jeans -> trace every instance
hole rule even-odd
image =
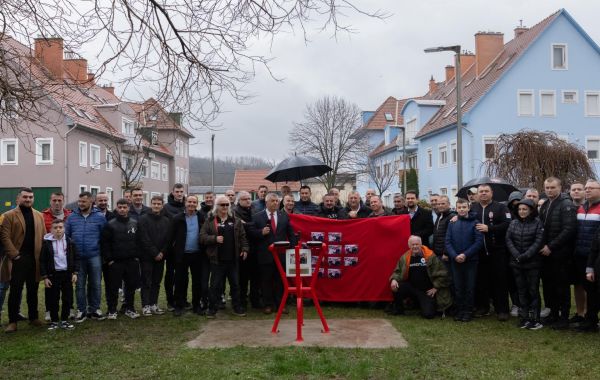
[[[192,281],[192,307],[196,310],[207,305],[208,301],[208,284],[209,268],[207,259],[205,254],[198,252],[193,253],[185,253],[180,261],[175,263],[175,287],[174,291],[175,305],[176,310],[184,308],[187,294],[187,289],[189,273],[191,273]]]
[[[455,293],[455,302],[458,313],[472,313],[473,309],[475,288],[477,275],[478,263],[477,261],[469,261],[462,263],[458,263],[452,260],[451,264]]]
[[[77,280],[76,287],[77,309],[83,313],[94,312],[100,308],[101,292],[101,283],[102,271],[101,258],[98,254],[98,256],[87,258],[81,258],[81,265]]]

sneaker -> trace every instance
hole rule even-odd
[[[155,304],[151,306],[151,310],[152,314],[158,315],[162,315],[166,312],[162,309],[161,310],[159,306]]]
[[[107,319],[110,320],[116,320],[118,315],[119,314],[116,312],[111,313],[110,311],[107,315]]]
[[[125,311],[125,315],[128,317],[132,319],[135,319],[139,317],[140,316],[136,311],[132,309],[129,309]]]
[[[246,316],[246,312],[240,307],[239,306],[235,308],[234,308],[232,313],[237,316],[241,317],[245,317]]]
[[[214,310],[208,310],[208,312],[206,314],[206,318],[209,319],[215,319],[216,317],[217,312]]]
[[[543,328],[543,324],[542,324],[539,322],[530,322],[527,327],[528,330],[538,330],[542,328]]]
[[[145,307],[144,305],[142,312],[142,316],[146,317],[148,316],[152,316],[152,309],[150,305],[146,305]]]
[[[79,311],[77,311],[77,313],[75,317],[75,323],[80,323],[84,322],[87,318],[87,314],[83,312]]]
[[[51,322],[47,329],[49,331],[53,331],[59,328],[59,326],[57,322]]]
[[[61,329],[70,330],[74,329],[75,326],[71,323],[68,321],[63,321],[60,323],[60,327]]]
[[[519,328],[524,329],[528,328],[530,321],[525,319],[520,320],[520,321],[518,325]]]
[[[585,320],[585,318],[577,314],[574,315],[574,316],[569,319],[569,324],[572,325],[578,325],[584,322]]]
[[[519,307],[515,305],[512,305],[510,312],[510,315],[513,317],[517,317],[519,314]]]
[[[94,320],[102,321],[102,320],[106,319],[106,317],[99,308],[96,311],[90,314],[90,318]]]
[[[167,305],[167,311],[172,312],[175,310],[175,306],[173,304],[169,303]]]
[[[550,309],[546,307],[541,310],[540,315],[543,318],[548,317],[550,315],[551,309]]]
[[[24,316],[20,311],[17,316],[17,322],[22,321],[27,321],[28,319],[28,318]]]
[[[50,311],[46,311],[45,314],[45,322],[51,322],[51,320]]]

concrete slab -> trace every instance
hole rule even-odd
[[[296,320],[281,320],[278,334],[271,334],[273,320],[237,320],[216,320],[207,322],[197,338],[187,343],[187,347],[204,349],[217,348],[228,348],[237,346],[258,347],[307,346],[353,348],[403,348],[408,346],[407,342],[388,320],[382,319],[334,319],[328,320],[330,331],[327,335],[321,332],[322,326],[319,319],[313,319],[305,320],[303,331],[304,342],[296,343]]]

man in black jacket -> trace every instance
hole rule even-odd
[[[569,326],[568,322],[570,307],[569,265],[572,258],[573,240],[576,232],[577,222],[576,209],[572,202],[561,193],[561,180],[552,176],[545,180],[544,185],[545,192],[548,198],[540,209],[540,218],[544,225],[544,232],[543,247],[540,252],[544,256],[542,270],[543,290],[545,305],[551,309],[550,315],[542,320],[543,325],[552,325],[552,329],[567,329]]]
[[[433,219],[431,211],[418,206],[418,194],[413,190],[406,191],[406,200],[407,210],[411,220],[410,224],[411,226],[411,234],[421,237],[423,244],[429,247],[429,239],[433,232],[434,227],[433,224]]]
[[[210,191],[205,192],[203,196],[205,200],[201,202],[200,207],[200,211],[203,215],[203,218],[206,219],[207,214],[213,210],[214,204],[215,196],[214,192]]]
[[[323,202],[320,208],[319,212],[317,216],[324,218],[333,219],[340,219],[340,207],[336,206],[335,202],[335,198],[333,194],[327,194],[323,196]]]
[[[490,297],[493,301],[494,307],[499,321],[507,321],[509,317],[508,286],[508,276],[509,266],[505,243],[505,235],[511,220],[511,213],[505,205],[493,200],[493,192],[491,186],[487,184],[478,185],[477,195],[478,201],[472,205],[471,212],[478,221],[475,228],[484,235],[484,248],[479,257],[475,300],[477,309],[475,316],[489,315]]]
[[[360,194],[356,191],[351,191],[348,195],[346,206],[340,210],[340,219],[346,219],[367,218],[372,211],[361,202]]]
[[[173,218],[174,216],[185,212],[185,206],[184,185],[180,183],[175,183],[168,197],[168,200],[163,209],[165,214],[170,218]],[[167,307],[168,311],[174,311],[174,283],[175,263],[172,253],[171,255],[170,248],[166,253],[165,263],[164,288],[167,301]]]
[[[107,300],[108,310],[108,319],[117,319],[118,290],[124,281],[125,304],[126,306],[125,315],[133,319],[140,317],[134,308],[134,301],[135,289],[139,286],[140,274],[139,256],[141,251],[139,244],[138,225],[137,221],[129,216],[129,205],[125,199],[120,199],[117,203],[116,217],[106,224],[102,232],[101,245],[101,251],[103,259],[108,265],[109,277],[108,281],[109,291]]]
[[[296,208],[300,214],[316,216],[319,211],[319,206],[311,201],[311,188],[307,185],[303,185],[300,189],[300,200],[296,202]]]
[[[269,193],[266,197],[266,209],[253,215],[253,224],[250,229],[255,242],[255,250],[257,254],[263,294],[263,298],[265,306],[264,313],[269,314],[272,312],[274,307],[278,306],[282,296],[282,283],[272,255],[268,248],[273,243],[277,241],[289,241],[292,247],[296,245],[296,239],[290,223],[287,214],[278,209],[279,201],[277,194],[273,193]]]
[[[449,265],[448,256],[446,255],[445,238],[449,221],[457,214],[450,210],[450,202],[448,196],[444,195],[438,196],[437,207],[437,217],[434,224],[433,239],[433,250],[437,257],[445,264],[447,269],[449,269]]]
[[[184,185],[180,183],[176,183],[173,187],[171,192],[168,197],[167,202],[164,206],[164,212],[170,219],[177,214],[185,212],[185,204],[184,189]]]
[[[138,223],[141,243],[143,251],[141,258],[141,272],[142,284],[141,289],[142,307],[142,316],[148,316],[155,314],[164,314],[164,311],[158,307],[158,298],[160,286],[164,270],[164,259],[168,248],[167,239],[168,230],[170,222],[169,218],[162,212],[163,208],[163,200],[162,196],[153,196],[151,200],[151,206],[152,212],[141,216]]]
[[[204,222],[204,214],[196,210],[198,205],[198,197],[190,195],[186,199],[186,212],[174,216],[171,220],[168,237],[168,243],[172,248],[173,258],[175,262],[175,295],[174,316],[182,316],[185,305],[185,299],[187,292],[187,282],[189,271],[192,276],[192,306],[194,312],[201,315],[205,314],[208,301],[209,262],[205,252],[200,243],[200,229]]]
[[[129,216],[133,219],[138,220],[140,216],[151,212],[150,208],[143,204],[144,198],[143,190],[140,188],[134,188],[131,192],[132,201],[130,205],[129,212]]]
[[[239,264],[240,296],[240,304],[246,310],[249,296],[252,308],[262,308],[263,306],[260,296],[260,279],[258,269],[257,253],[253,248],[253,241],[250,235],[250,228],[252,224],[251,194],[245,191],[240,191],[238,194],[237,203],[233,209],[234,214],[237,219],[240,219],[244,227],[250,248],[248,255],[245,260],[240,257]]]

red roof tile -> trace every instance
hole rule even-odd
[[[273,183],[265,179],[270,170],[271,169],[260,169],[258,170],[236,170],[233,184],[233,188],[235,192],[241,191],[256,192],[260,185],[266,185],[270,191],[275,191],[281,189],[281,186],[286,185],[290,186],[292,191],[299,191],[300,187],[300,182],[281,182]]]

